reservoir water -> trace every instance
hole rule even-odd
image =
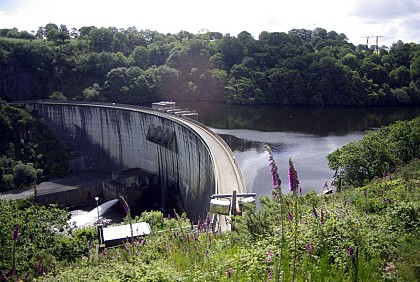
[[[257,195],[270,195],[272,189],[271,176],[267,152],[263,146],[268,144],[272,149],[274,158],[279,169],[279,173],[284,191],[288,192],[288,159],[292,157],[304,194],[312,190],[319,193],[327,181],[329,186],[334,173],[328,166],[327,155],[337,149],[351,142],[359,140],[363,137],[367,130],[372,130],[392,123],[399,120],[408,120],[420,116],[420,107],[336,108],[317,108],[270,106],[237,106],[214,103],[197,103],[177,102],[178,106],[198,111],[200,121],[215,131],[226,141],[233,151],[242,171],[248,191],[257,193]]]

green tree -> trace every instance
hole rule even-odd
[[[240,79],[230,78],[227,88],[228,100],[229,103],[238,104],[254,104],[257,99],[263,95],[262,91],[257,87],[251,79],[245,78],[238,78]]]
[[[366,180],[370,180],[374,177],[381,177],[384,170],[389,171],[393,171],[397,165],[405,164],[412,160],[420,157],[420,117],[410,121],[398,122],[386,127],[382,127],[377,130],[369,132],[361,141],[350,143],[335,151],[327,156],[330,167],[342,174],[342,179],[349,183],[357,185],[362,185]]]
[[[359,70],[360,66],[360,64],[355,55],[351,53],[349,53],[344,56],[344,57],[341,58],[341,62],[349,67],[353,70]]]
[[[223,37],[220,41],[219,45],[219,49],[227,68],[227,70],[231,69],[232,66],[236,64],[240,64],[242,61],[244,54],[244,47],[242,43],[235,37],[233,37],[228,35]]]
[[[21,188],[26,186],[33,185],[36,180],[37,176],[37,172],[36,170],[31,163],[24,164],[22,163],[17,163],[13,170],[15,183],[17,187]]]
[[[269,90],[270,98],[274,103],[287,105],[290,104],[305,104],[305,98],[302,90],[302,86],[304,82],[299,72],[294,70],[290,70],[283,68],[275,68],[268,71],[269,85]]]
[[[314,93],[313,97],[320,97],[325,105],[354,105],[362,101],[358,100],[360,93],[358,92],[361,83],[357,80],[358,76],[353,75],[352,71],[347,67],[343,66],[339,61],[332,57],[323,57],[320,61],[312,64],[309,70],[310,74],[310,87]],[[319,101],[312,100],[312,103],[318,103]]]
[[[137,46],[134,50],[130,55],[130,59],[132,60],[134,66],[137,66],[145,70],[149,67],[150,67],[150,50],[143,46]]]
[[[411,80],[411,76],[410,71],[407,67],[403,66],[401,66],[397,68],[392,70],[389,74],[390,79],[391,81],[391,85],[398,88],[407,87],[409,86]]]
[[[397,67],[402,66],[404,66],[408,68],[410,65],[410,45],[400,40],[399,40],[395,43],[393,43],[391,47],[389,52],[392,57],[393,57]]]
[[[112,51],[111,48],[114,34],[111,29],[102,27],[100,28],[94,28],[90,30],[89,34],[90,48],[94,51],[98,52],[105,51]]]
[[[99,97],[100,93],[100,89],[98,84],[93,84],[92,86],[83,90],[83,95],[85,100],[88,101],[97,101]]]
[[[70,34],[69,36],[68,32],[60,31],[55,29],[51,29],[51,30],[47,32],[46,36],[48,41],[61,42],[61,43],[65,41],[66,40],[70,39]]]
[[[413,81],[415,81],[420,80],[420,52],[417,52],[414,57],[410,65],[410,73],[412,77]]]
[[[49,97],[49,99],[53,100],[66,101],[67,101],[67,97],[61,92],[53,92]]]

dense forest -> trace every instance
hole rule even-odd
[[[31,33],[14,29],[0,29],[0,98],[11,100],[52,98],[73,100],[106,101],[137,104],[146,103],[163,99],[184,100],[218,101],[235,104],[252,104],[368,106],[373,105],[420,105],[420,44],[398,41],[388,48],[383,46],[352,45],[344,34],[319,28],[313,30],[295,29],[285,32],[261,32],[257,40],[246,30],[234,36],[217,32],[203,31],[197,34],[184,31],[174,34],[165,34],[149,30],[138,30],[134,27],[124,29],[89,26],[78,29],[50,23]]]

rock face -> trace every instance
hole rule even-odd
[[[79,155],[83,164],[78,166],[87,169],[114,171],[137,167],[158,175],[159,199],[163,203],[168,193],[176,196],[191,219],[196,220],[200,215],[203,219],[207,214],[210,195],[215,192],[215,178],[214,165],[209,148],[202,138],[193,130],[183,123],[169,115],[143,109],[126,108],[110,105],[74,104],[41,102],[31,104],[37,116],[55,133],[62,143]]]

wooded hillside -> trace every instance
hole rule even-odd
[[[312,30],[294,29],[287,32],[261,32],[257,40],[245,30],[236,36],[214,32],[195,34],[184,31],[174,34],[163,34],[156,31],[138,30],[134,27],[123,29],[90,26],[70,30],[64,25],[47,24],[34,34],[14,29],[0,29],[0,98],[8,100],[54,98],[131,103],[146,103],[162,99],[187,100],[209,100],[240,104],[324,105],[420,105],[420,44],[397,41],[390,48],[377,46],[352,45],[344,34],[319,28]]]

